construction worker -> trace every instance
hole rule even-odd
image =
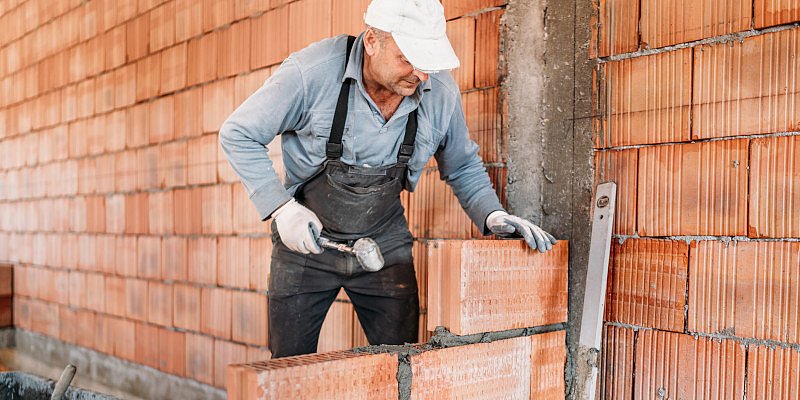
[[[399,196],[403,189],[413,191],[428,160],[435,156],[441,177],[450,185],[467,214],[483,233],[516,234],[523,237],[530,247],[545,252],[557,241],[533,223],[507,213],[501,206],[478,152],[478,146],[470,140],[463,113],[459,89],[448,71],[460,64],[446,35],[444,12],[439,0],[373,0],[365,13],[366,30],[356,38],[343,35],[319,41],[289,56],[271,77],[226,120],[220,130],[220,145],[263,219],[272,218],[273,248],[269,286],[268,325],[270,349],[274,358],[315,352],[325,315],[342,287],[347,291],[370,344],[400,344],[417,341],[419,315],[418,294],[412,256],[412,240]],[[353,255],[319,247],[319,236],[347,245],[364,236],[377,241],[386,266],[375,272],[367,272]],[[280,134],[286,182],[281,183],[264,149]]]

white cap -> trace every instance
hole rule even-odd
[[[439,0],[373,0],[368,7],[364,17],[366,25],[391,33],[400,50],[414,67],[425,72],[432,72],[453,69],[459,67],[459,61],[446,35],[446,25],[443,7]]]

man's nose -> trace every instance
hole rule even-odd
[[[413,75],[417,76],[420,80],[420,81],[424,82],[428,80],[429,78],[429,74],[426,73],[416,69],[413,70]]]

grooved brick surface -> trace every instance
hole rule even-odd
[[[773,340],[792,343],[800,343],[800,322],[797,311],[800,306],[800,242],[741,242],[725,246],[722,242],[702,241],[692,246],[689,282],[689,330],[710,333],[724,331],[743,337]]]
[[[663,398],[668,399],[682,399],[687,398],[716,400],[744,400],[745,354],[744,345],[728,340],[718,341],[705,338],[697,338],[683,334],[649,330],[640,332],[636,346],[634,388],[634,398],[641,399]]]
[[[567,303],[567,275],[568,243],[560,240],[551,251],[543,254],[530,250],[522,240],[445,241],[437,240],[428,243],[428,331],[440,325],[459,335],[551,324],[566,321]]]
[[[748,357],[747,398],[754,400],[781,399],[786,400],[800,400],[800,393],[797,389],[800,385],[800,353],[795,349],[777,347],[773,348],[758,346],[748,348]]]
[[[566,331],[556,331],[548,333],[530,336],[531,344],[531,399],[545,399],[560,400],[564,398],[565,390],[565,383],[564,376],[566,360]]]
[[[341,351],[337,352],[313,354],[238,365],[228,366],[228,398],[232,400],[258,398],[269,399],[310,398],[341,399],[396,399],[398,395],[397,374],[397,356],[393,354],[370,354]]]
[[[800,50],[800,28],[760,35],[736,42],[702,46],[695,49],[693,104],[693,138],[703,138],[765,133],[796,131],[800,125]]]
[[[796,0],[754,0],[754,24],[755,28],[760,28],[797,21],[800,21],[800,3]]]
[[[742,235],[746,234],[747,162],[748,139],[667,146],[658,146],[639,149],[637,226],[640,236],[692,235]]]
[[[643,326],[679,332],[683,332],[687,284],[689,248],[686,242],[644,239],[629,239],[621,244],[617,241],[613,241],[608,284],[610,294],[606,306],[608,320],[632,325]]]
[[[429,351],[409,357],[412,370],[411,399],[530,399],[531,381],[531,340],[528,336],[486,343],[480,343]]]
[[[594,139],[594,146],[601,148],[630,145],[688,141],[690,137],[690,120],[692,85],[692,48],[678,50],[606,63],[600,67],[600,108],[601,123],[595,125],[597,129]]]
[[[655,0],[641,0],[641,40],[644,47],[655,48],[743,31],[749,29],[753,12],[751,0],[675,0],[667,2]]]
[[[611,181],[615,182],[617,186],[614,222],[612,230],[614,234],[624,234],[631,235],[636,232],[637,192],[637,181],[638,149],[629,149],[625,150],[609,150],[596,152],[594,161],[595,169],[595,183]]]
[[[636,51],[639,47],[638,38],[638,19],[640,2],[636,0],[600,0],[599,5],[597,26],[593,27],[592,56],[605,57],[611,55]]]
[[[635,330],[612,326],[605,326],[601,351],[602,359],[600,366],[600,375],[597,382],[597,400],[628,399],[633,398],[633,373]]]
[[[761,238],[766,237],[780,238],[791,237],[800,237],[800,187],[800,137],[781,137],[753,140],[750,149],[750,193],[748,231],[748,236]]]

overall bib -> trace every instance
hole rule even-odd
[[[347,78],[342,84],[326,149],[324,168],[306,182],[295,194],[296,199],[315,213],[323,224],[322,236],[350,245],[358,238],[370,237],[378,243],[385,259],[385,267],[377,272],[368,272],[362,269],[354,256],[327,249],[321,254],[299,254],[288,249],[281,241],[273,222],[273,248],[269,289],[269,346],[274,358],[316,352],[322,322],[341,288],[345,290],[353,305],[370,344],[400,344],[417,341],[419,317],[419,300],[412,254],[412,241],[399,196],[406,184],[407,164],[413,152],[417,126],[416,110],[409,114],[403,141],[395,164],[378,167],[351,166],[340,161],[344,129],[352,80]],[[355,38],[349,37],[347,47],[346,63]]]

